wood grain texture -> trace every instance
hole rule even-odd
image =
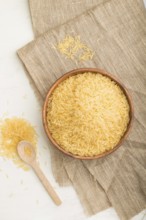
[[[104,4],[102,4],[69,22],[51,31],[49,31],[23,48],[19,50],[18,54],[26,67],[36,86],[44,99],[48,90],[53,83],[64,73],[76,68],[85,67],[96,67],[107,70],[120,79],[131,92],[133,98],[135,113],[134,127],[129,137],[122,147],[112,154],[104,158],[92,161],[80,161],[60,154],[62,165],[74,186],[87,212],[93,214],[112,205],[116,210],[121,219],[126,220],[130,218],[145,208],[146,200],[146,190],[145,186],[146,178],[146,174],[145,170],[146,166],[146,138],[145,134],[146,130],[146,111],[144,106],[146,101],[146,77],[145,73],[146,65],[146,15],[142,4],[142,0],[118,0],[120,1],[112,0]],[[79,35],[81,40],[95,52],[93,59],[85,62],[74,62],[74,60],[68,59],[56,49],[56,45],[68,35],[73,36]],[[92,184],[92,190],[89,185],[95,181],[95,185]]]

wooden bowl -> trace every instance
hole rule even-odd
[[[129,95],[124,85],[117,80],[117,79],[107,72],[103,70],[96,68],[83,68],[79,69],[76,69],[69,72],[68,72],[59,78],[52,86],[49,90],[44,103],[43,110],[43,123],[46,133],[52,144],[65,154],[75,158],[82,159],[95,159],[103,157],[113,152],[120,147],[123,142],[129,133],[132,124],[133,118],[133,107],[130,96]],[[66,79],[71,76],[81,73],[85,73],[86,72],[99,73],[103,75],[108,77],[117,83],[120,87],[124,93],[127,98],[130,107],[130,111],[129,113],[130,119],[128,124],[127,129],[117,145],[112,149],[101,154],[99,154],[95,156],[89,156],[85,157],[77,155],[75,155],[71,153],[66,151],[61,147],[59,145],[52,137],[51,133],[49,130],[47,123],[47,109],[48,101],[52,93],[59,84]]]

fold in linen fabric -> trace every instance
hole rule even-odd
[[[33,27],[34,32],[36,36],[37,36],[44,33],[50,29],[57,27],[78,16],[87,10],[88,10],[102,3],[109,1],[110,0],[54,0],[29,0],[30,9]]]
[[[18,51],[19,56],[42,96],[44,98],[49,88],[56,79],[69,70],[81,67],[96,67],[104,69],[110,72],[125,84],[131,94],[134,105],[134,119],[133,128],[129,136],[122,146],[112,154],[100,159],[89,161],[83,161],[74,159],[67,156],[50,146],[52,152],[58,155],[58,160],[55,166],[54,172],[58,171],[57,175],[55,174],[57,180],[63,185],[69,177],[84,207],[89,214],[93,214],[112,205],[116,210],[121,220],[125,220],[129,219],[139,212],[146,208],[146,142],[146,138],[145,134],[146,130],[145,124],[146,120],[146,112],[145,108],[146,100],[146,93],[145,89],[146,83],[146,77],[145,73],[146,65],[146,15],[142,4],[142,0],[118,0],[111,0],[92,9],[80,16],[44,34]],[[66,58],[65,54],[60,51],[57,45],[65,40],[67,36],[71,36],[74,40],[78,35],[80,40],[93,52],[93,58],[85,61],[80,61],[76,53],[75,59]],[[65,173],[62,179],[62,171]]]

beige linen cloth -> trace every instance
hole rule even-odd
[[[50,29],[57,27],[78,16],[87,10],[88,10],[102,3],[109,1],[110,0],[29,0],[30,10],[32,19],[33,29],[36,36],[37,36],[44,33]]]
[[[134,105],[134,122],[132,130],[128,138],[120,148],[110,155],[100,159],[89,161],[83,161],[66,156],[48,144],[51,152],[53,173],[60,186],[72,183],[81,201],[85,210],[89,214],[94,214],[111,206],[115,208],[121,220],[125,220],[129,219],[139,212],[146,208],[146,115],[146,91],[145,93],[146,79],[146,16],[142,0],[109,0],[87,11],[84,7],[85,13],[79,16],[79,12],[75,16],[71,15],[72,20],[68,21],[69,17],[62,22],[66,24],[60,25],[57,21],[55,24],[55,16],[52,24],[57,28],[48,31],[18,51],[19,55],[35,85],[43,98],[44,99],[49,88],[56,79],[69,70],[81,67],[96,67],[104,69],[116,76],[124,83],[131,93]],[[90,48],[94,52],[93,59],[81,62],[76,55],[76,60],[68,59],[57,49],[57,45],[64,40],[68,35],[73,37],[80,36],[80,40]],[[37,36],[47,29],[47,22],[49,28],[53,28],[49,24],[49,17],[53,16],[53,0],[52,3],[52,11],[48,16],[46,6],[40,10],[35,7],[32,0],[30,2],[32,18],[34,26]],[[47,14],[45,19],[40,22],[42,10]],[[41,2],[50,2],[44,0]]]

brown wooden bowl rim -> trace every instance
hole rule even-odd
[[[88,160],[100,158],[110,154],[116,150],[121,146],[123,142],[127,137],[129,133],[132,126],[134,112],[133,107],[131,96],[130,97],[129,93],[124,85],[117,79],[116,78],[106,71],[101,69],[95,68],[78,68],[80,69],[75,69],[68,72],[63,75],[58,79],[55,82],[51,87],[48,92],[45,99],[43,107],[42,115],[43,121],[43,125],[46,133],[48,137],[52,144],[65,154],[74,158],[82,159],[84,160]],[[81,73],[84,73],[87,72],[99,73],[103,75],[108,77],[117,83],[120,87],[124,93],[128,101],[130,107],[130,111],[129,116],[130,114],[130,119],[128,124],[127,129],[122,137],[116,146],[112,149],[103,153],[93,156],[84,156],[76,155],[66,151],[61,147],[57,144],[57,143],[52,137],[51,133],[48,128],[47,123],[46,117],[48,100],[50,96],[56,87],[63,81],[67,78],[74,75]]]

